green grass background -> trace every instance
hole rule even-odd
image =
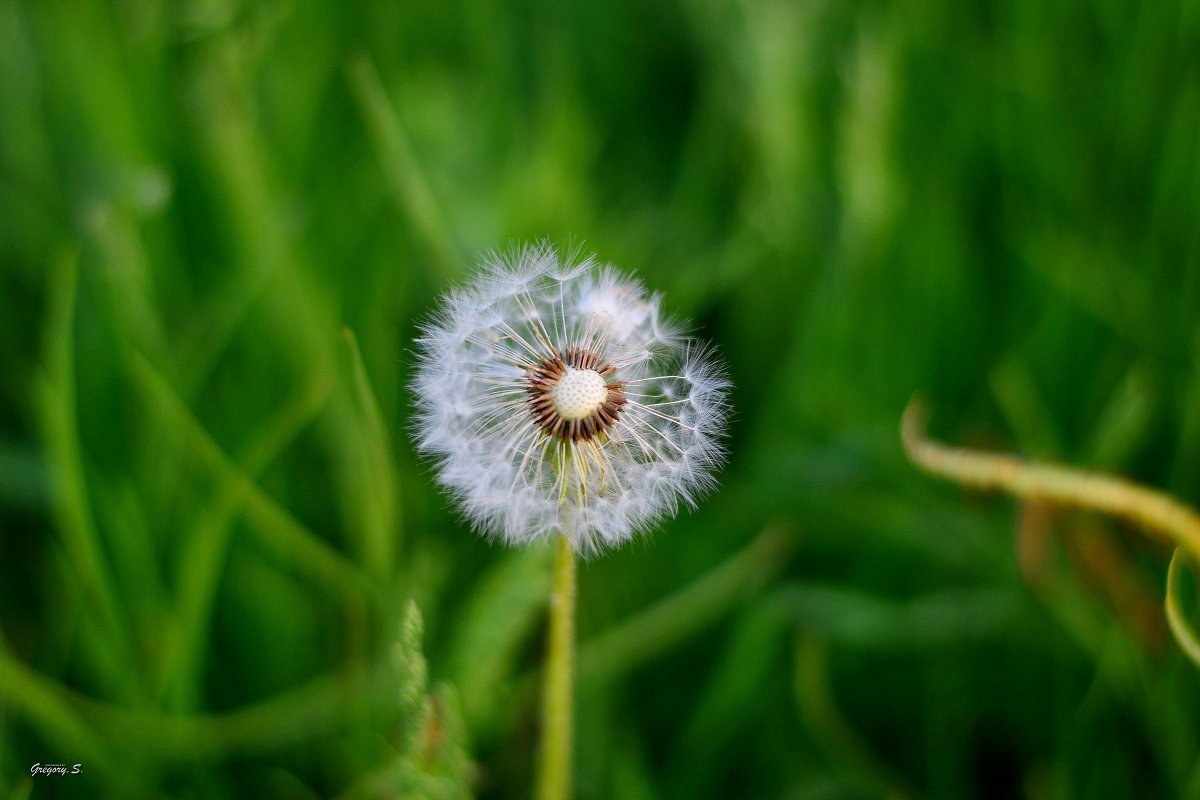
[[[898,413],[916,388],[928,393],[939,437],[1127,474],[1196,502],[1200,488],[1200,5],[1114,0],[902,3],[681,0],[595,3],[0,0],[0,797],[221,798],[528,797],[549,563],[543,550],[509,551],[476,538],[437,492],[407,435],[415,324],[487,248],[540,238],[579,243],[637,275],[724,352],[736,385],[729,461],[719,494],[639,541],[581,568],[576,796],[589,798],[1174,797],[1200,793],[1200,676],[1169,640],[1159,607],[1168,548],[1106,521],[963,492],[917,473],[901,456]],[[28,778],[37,763],[83,763],[79,776]]]

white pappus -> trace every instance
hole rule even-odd
[[[680,324],[663,316],[659,295],[649,295],[640,283],[593,259],[562,258],[552,246],[541,244],[485,257],[478,275],[466,286],[449,293],[417,339],[418,367],[412,386],[417,411],[415,429],[420,451],[435,460],[438,481],[451,493],[475,528],[510,544],[524,544],[565,534],[577,552],[585,555],[616,546],[678,510],[680,502],[694,507],[699,497],[715,485],[714,472],[722,464],[729,382],[711,347],[685,336]]]

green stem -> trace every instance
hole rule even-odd
[[[537,793],[538,800],[569,800],[571,786],[572,707],[576,581],[575,553],[572,544],[564,534],[557,537],[551,599],[542,717],[542,746]]]

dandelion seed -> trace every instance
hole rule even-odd
[[[594,260],[564,260],[552,246],[528,246],[508,256],[489,255],[473,283],[449,294],[418,340],[420,366],[414,383],[419,447],[437,462],[439,482],[458,500],[466,517],[481,531],[515,545],[566,534],[577,552],[588,553],[617,546],[677,510],[681,502],[692,507],[714,484],[714,473],[722,461],[729,383],[711,348],[685,336],[679,324],[663,316],[660,297],[647,294],[641,284]]]

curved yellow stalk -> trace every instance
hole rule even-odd
[[[920,398],[914,397],[905,409],[901,423],[901,438],[909,458],[928,472],[956,482],[984,489],[996,489],[1018,496],[1096,511],[1121,518],[1147,530],[1162,534],[1177,546],[1168,575],[1165,609],[1168,621],[1179,646],[1200,667],[1200,640],[1186,620],[1178,601],[1178,567],[1182,551],[1200,561],[1200,512],[1167,494],[1116,476],[1020,459],[1011,455],[952,447],[930,440],[925,433],[926,413]]]

